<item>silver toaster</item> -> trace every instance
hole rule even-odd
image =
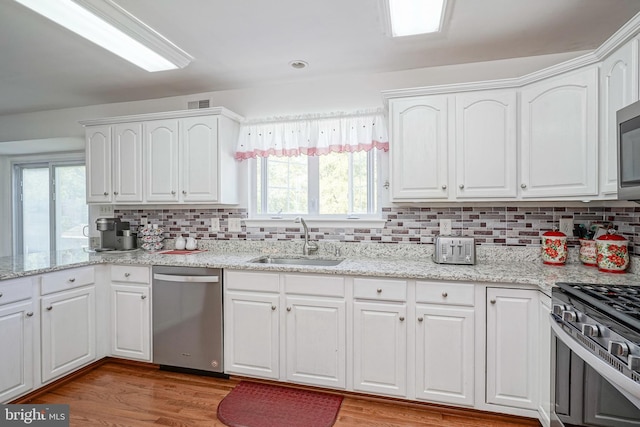
[[[436,236],[434,243],[433,261],[442,264],[462,264],[471,265],[475,264],[476,259],[475,252],[475,241],[473,237],[465,236]]]

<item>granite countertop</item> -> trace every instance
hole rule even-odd
[[[264,248],[248,247],[232,250],[227,247],[209,249],[203,252],[186,255],[173,255],[140,251],[120,253],[94,253],[78,250],[0,258],[0,280],[39,274],[86,265],[105,263],[139,265],[170,265],[280,272],[297,272],[327,274],[388,277],[431,280],[449,280],[470,282],[533,285],[548,293],[556,282],[573,282],[623,285],[640,284],[640,275],[632,273],[620,274],[603,273],[592,267],[585,266],[575,259],[562,266],[546,266],[530,251],[509,251],[509,257],[505,258],[502,251],[480,254],[476,265],[445,265],[433,263],[427,251],[412,258],[401,251],[392,253],[348,253],[341,257],[343,261],[336,266],[290,265],[251,263],[253,259],[266,254]],[[321,257],[336,258],[325,254]]]

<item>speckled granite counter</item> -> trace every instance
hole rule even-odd
[[[138,251],[123,253],[101,254],[82,251],[61,251],[54,253],[0,258],[0,280],[38,274],[85,265],[102,263],[144,265],[172,265],[289,272],[304,272],[328,274],[389,277],[432,280],[442,280],[529,285],[536,286],[547,293],[556,282],[576,282],[626,285],[631,284],[640,284],[640,275],[632,273],[622,274],[611,274],[599,272],[596,268],[583,266],[573,257],[567,265],[558,267],[543,265],[535,251],[494,248],[479,251],[477,264],[472,266],[435,264],[430,257],[431,245],[421,245],[420,249],[397,247],[381,251],[355,244],[328,248],[320,256],[335,257],[336,249],[340,249],[344,261],[335,266],[282,265],[251,263],[251,260],[265,254],[296,255],[302,253],[297,245],[267,244],[255,244],[236,245],[220,242],[203,252],[187,255],[171,255]]]

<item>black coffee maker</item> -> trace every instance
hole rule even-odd
[[[96,221],[96,227],[101,236],[101,244],[99,248],[96,248],[96,251],[132,250],[137,248],[137,237],[136,233],[132,233],[130,229],[130,223],[121,221],[119,218],[98,218]]]

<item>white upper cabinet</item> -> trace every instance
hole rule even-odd
[[[142,162],[142,126],[139,122],[129,124],[121,124],[113,126],[113,202],[142,202],[143,198],[143,185]]]
[[[216,117],[198,117],[185,119],[181,123],[181,164],[182,168],[181,175],[182,179],[181,192],[184,201],[218,201],[218,170],[215,166],[219,164],[218,155],[217,121]]]
[[[520,185],[522,198],[593,196],[598,194],[597,181],[598,137],[597,129],[598,117],[598,67],[592,66],[577,71],[546,79],[523,87],[521,91],[521,144]]]
[[[151,121],[144,123],[145,172],[145,199],[149,202],[176,202],[180,200],[179,177],[179,147],[178,120],[169,119]]]
[[[448,121],[448,96],[426,96],[390,100],[389,105],[391,121],[391,139],[390,144],[392,200],[397,201],[405,201],[429,199],[446,199],[448,195],[448,167],[447,163]]]
[[[638,40],[636,39],[627,43],[607,57],[601,64],[600,81],[600,153],[600,192],[604,195],[615,195],[617,191],[617,144],[616,111],[638,100],[638,65],[637,60]]]
[[[87,203],[108,203],[112,202],[112,156],[111,133],[111,126],[97,126],[86,129],[86,169]]]
[[[455,146],[456,198],[516,197],[517,193],[516,185],[517,141],[516,123],[517,113],[516,94],[515,90],[495,90],[464,93],[455,96]]]

